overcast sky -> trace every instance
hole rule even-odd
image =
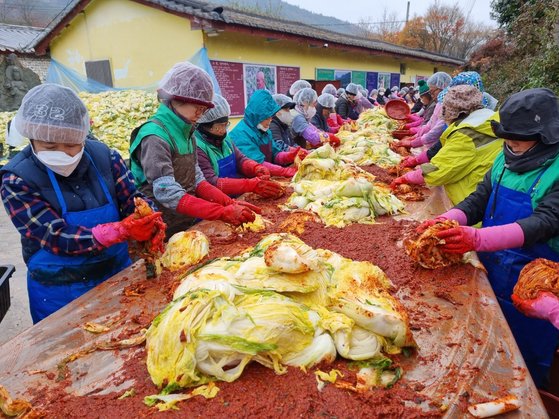
[[[334,17],[355,23],[363,19],[373,22],[380,21],[385,9],[389,12],[396,12],[400,20],[405,20],[407,4],[408,0],[298,0],[284,0],[287,2],[311,11]],[[471,12],[471,17],[473,21],[487,24],[494,26],[498,25],[490,17],[490,0],[439,0],[440,3],[452,5],[458,2],[466,14]],[[426,8],[435,0],[410,0],[410,18],[416,15],[423,15]]]

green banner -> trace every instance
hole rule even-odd
[[[330,81],[335,80],[335,73],[333,69],[321,69],[317,68],[316,71],[316,80],[319,81]]]
[[[352,83],[358,84],[364,87],[366,86],[366,72],[360,71],[352,71]]]

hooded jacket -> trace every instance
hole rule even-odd
[[[257,90],[250,99],[245,111],[244,117],[228,135],[242,154],[259,163],[266,161],[274,164],[274,159],[277,154],[283,150],[274,142],[270,129],[265,132],[258,129],[257,125],[264,120],[273,117],[281,108],[274,100],[272,96],[268,91],[262,90]]]
[[[473,112],[463,120],[452,123],[443,133],[440,139],[442,147],[429,163],[421,165],[425,182],[430,186],[439,186],[443,185],[451,201],[455,205],[462,201],[475,190],[477,185],[491,167],[496,157],[502,149],[503,140],[496,137],[491,127],[491,120],[498,118],[496,113],[488,109],[480,109]]]

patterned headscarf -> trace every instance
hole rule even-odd
[[[482,94],[477,87],[469,85],[457,85],[459,86],[450,87],[443,101],[442,115],[445,120],[456,120],[462,114],[470,115],[474,111],[482,108]]]
[[[482,80],[480,74],[474,71],[466,71],[459,74],[453,78],[449,86],[440,92],[437,99],[439,103],[443,103],[445,95],[446,95],[451,87],[462,85],[467,85],[472,86],[476,88],[482,93],[484,92],[484,88]],[[488,107],[489,103],[486,98],[482,97],[480,100],[484,107]]]

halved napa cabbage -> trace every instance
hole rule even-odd
[[[273,270],[285,273],[301,273],[320,269],[320,262],[317,253],[310,247],[303,243],[298,244],[281,241],[273,244],[267,248],[264,254],[264,259],[267,266]]]
[[[305,293],[315,291],[319,286],[320,276],[320,272],[310,271],[301,273],[289,274],[279,272],[267,266],[263,258],[259,257],[251,257],[242,263],[235,275],[235,282],[244,287],[265,290],[271,290],[279,292],[298,292]]]
[[[348,262],[334,272],[332,282],[337,285],[330,292],[331,303],[330,308],[335,311],[343,313],[355,321],[357,325],[367,330],[389,339],[386,347],[393,351],[398,351],[398,348],[416,345],[412,337],[406,312],[398,301],[386,291],[389,281],[380,268],[365,262]]]
[[[146,336],[148,370],[154,383],[163,388],[162,395],[183,387],[195,386],[216,380],[233,381],[239,377],[248,363],[254,361],[274,370],[277,374],[286,372],[286,366],[309,367],[321,362],[332,362],[338,353],[343,357],[361,362],[378,359],[382,353],[397,353],[402,346],[415,345],[409,329],[407,316],[401,305],[388,293],[391,283],[381,269],[369,262],[356,262],[324,249],[312,249],[296,236],[282,233],[269,235],[239,257],[216,259],[185,276],[175,293],[175,298],[153,322]],[[395,381],[399,376],[393,368],[384,375],[365,374],[367,380],[379,385]]]
[[[194,230],[175,233],[168,241],[165,251],[160,260],[163,266],[169,270],[174,271],[199,262],[209,253],[209,241],[203,233]]]

